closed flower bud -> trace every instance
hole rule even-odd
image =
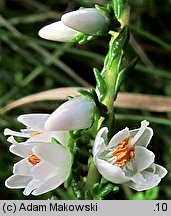
[[[75,130],[84,129],[89,128],[92,124],[93,121],[92,118],[94,114],[95,110],[95,106],[94,102],[88,99],[84,96],[78,96],[64,103],[53,112],[50,116],[45,123],[45,129],[51,131],[56,131]]]
[[[109,23],[109,18],[103,13],[99,10],[94,8],[88,8],[86,9],[82,9],[68,13],[64,14],[61,19],[62,23],[67,26],[73,29],[86,34],[94,35],[98,32],[103,30],[107,30]]]
[[[100,32],[105,32],[108,30],[109,24],[109,18],[104,13],[97,9],[93,8],[89,8],[85,9],[82,9],[64,14],[61,19],[61,21],[55,22],[44,27],[38,32],[39,36],[45,39],[62,42],[70,42],[72,38],[74,38],[77,34],[81,32],[90,35],[95,35]]]

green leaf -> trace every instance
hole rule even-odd
[[[100,190],[98,194],[96,195],[103,198],[104,197],[109,194],[109,193],[113,191],[113,186],[114,188],[113,184],[109,183],[101,189]]]
[[[57,200],[59,199],[55,196],[50,197],[52,198],[48,198],[48,200]]]
[[[137,60],[137,58],[134,58],[129,64],[127,67],[120,71],[117,77],[115,88],[116,95],[115,93],[116,96],[118,92],[120,88],[120,87],[126,78],[126,76],[129,72],[133,70],[136,64]],[[115,99],[116,101],[116,98]]]
[[[154,200],[158,198],[159,191],[159,187],[155,187],[151,189],[146,191],[145,194],[145,199],[148,200]]]
[[[92,100],[94,100],[92,93],[84,89],[77,89],[77,92],[82,95]]]
[[[124,10],[125,0],[113,0],[113,2],[114,12],[117,19],[119,19],[122,15]]]
[[[80,186],[78,182],[74,179],[72,179],[71,184],[72,189],[74,193],[76,196],[77,200],[79,200],[83,199],[84,195],[83,197],[83,191],[82,191]]]
[[[139,192],[135,194],[133,198],[133,200],[144,200],[144,193],[143,192]]]
[[[114,41],[110,41],[112,42],[109,44],[109,51],[104,63],[106,67],[110,68],[113,62],[113,60],[117,58],[125,48],[129,39],[129,30],[128,26],[125,26],[121,31],[117,37]]]
[[[96,81],[97,87],[99,91],[100,95],[100,101],[102,101],[105,96],[106,92],[107,89],[106,84],[103,77],[102,76],[98,70],[98,69],[95,68],[93,69]]]
[[[51,141],[52,143],[56,144],[61,145],[61,144],[58,140],[53,137],[52,136]]]

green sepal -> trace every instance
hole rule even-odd
[[[70,100],[74,98],[73,96],[67,96],[67,100]]]
[[[71,39],[70,42],[76,42],[81,45],[82,44],[84,44],[92,40],[97,38],[97,36],[95,35],[88,35],[84,33],[80,32],[76,35],[76,36]]]
[[[99,98],[101,102],[103,100],[106,94],[107,89],[105,81],[103,77],[99,71],[97,71],[99,70],[95,68],[93,69],[95,77],[98,90],[99,90],[100,96]]]
[[[115,88],[115,95],[117,95],[118,91],[119,91],[120,87],[125,80],[126,79],[126,75],[133,70],[137,62],[138,58],[137,57],[135,58],[131,61],[127,67],[120,71],[117,77]],[[116,96],[115,98],[114,100],[116,100]]]
[[[84,89],[77,89],[77,92],[82,95],[87,97],[88,98],[92,100],[94,100],[92,93],[91,93],[88,91]]]
[[[58,140],[53,137],[51,138],[51,142],[55,144],[62,145]]]

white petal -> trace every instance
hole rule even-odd
[[[13,175],[9,177],[5,182],[5,186],[9,188],[25,188],[29,183],[32,179],[32,177],[28,176]]]
[[[135,143],[135,145],[146,147],[147,147],[153,135],[153,129],[149,127],[146,127],[145,131],[144,132]],[[137,133],[139,130],[140,129],[136,129],[134,130],[130,130],[130,133],[131,137],[134,137]]]
[[[158,185],[161,180],[162,179],[158,176],[160,175],[158,175],[144,171],[141,172],[141,173],[143,176],[144,181],[139,181],[139,184],[135,184],[137,183],[131,181],[127,183],[126,184],[133,189],[139,191],[147,190],[152,188]]]
[[[7,127],[4,131],[4,135],[7,136],[7,135],[21,137],[25,138],[29,138],[31,136],[29,134],[25,134],[21,132],[17,132],[9,129]]]
[[[134,144],[136,143],[139,138],[143,135],[146,129],[149,124],[149,122],[145,120],[141,122],[141,126],[138,131],[135,135],[131,140],[131,143]]]
[[[94,113],[95,109],[95,107],[94,103],[85,97],[83,96],[78,96],[64,103],[54,111],[48,119],[45,124],[45,128],[46,130],[55,131],[76,130],[88,128],[91,126],[92,122],[92,117]]]
[[[117,184],[121,184],[129,181],[131,179],[128,177],[126,177],[124,173],[121,168],[120,168],[105,161],[100,159],[97,157],[95,157],[94,161],[100,174],[109,181]]]
[[[88,34],[96,34],[98,31],[107,30],[109,24],[109,20],[100,10],[93,8],[85,8],[87,9],[82,9],[68,13],[64,14],[61,19],[62,22],[67,26],[78,31]]]
[[[16,141],[15,145],[11,145],[9,148],[10,152],[11,152],[16,155],[24,158],[31,154],[32,154],[32,150],[33,146],[41,144],[39,143],[34,143],[36,142],[32,143],[31,142],[27,143],[28,142],[17,143]]]
[[[40,30],[38,34],[41,37],[48,40],[63,42],[68,42],[79,33],[79,32],[72,29],[66,26],[60,21],[58,22],[57,22],[50,24],[46,26],[41,29]]]
[[[109,143],[108,148],[112,148],[116,146],[116,145],[120,143],[126,138],[130,136],[129,130],[130,129],[126,128],[120,131],[112,137],[112,138]]]
[[[133,162],[137,168],[137,172],[140,172],[144,170],[150,166],[154,161],[155,156],[153,152],[148,150],[148,149],[145,148],[140,146],[135,146],[135,156]]]
[[[93,150],[93,154],[95,157],[98,153],[99,154],[106,149],[106,144],[105,146],[107,139],[108,128],[106,127],[102,127],[104,128],[101,128],[97,134],[97,135],[94,142]]]
[[[65,171],[69,172],[68,170],[70,169],[71,163],[71,155],[68,149],[63,146],[62,146],[58,144],[50,143],[47,143],[36,146],[33,149],[33,153],[41,159],[50,163],[56,167],[60,168],[64,173]]]
[[[43,180],[48,179],[56,175],[58,170],[58,168],[47,162],[43,161],[42,161],[36,165],[32,167],[33,178],[39,180]]]
[[[34,195],[40,195],[42,194],[50,191],[53,190],[63,183],[67,178],[68,176],[61,174],[63,175],[58,175],[51,178],[45,181],[35,189],[32,193]]]
[[[16,175],[31,176],[32,176],[31,169],[33,166],[30,162],[29,164],[27,157],[26,159],[24,159],[14,164],[13,171],[14,174]]]
[[[35,189],[39,187],[43,182],[43,181],[32,179],[34,180],[31,180],[27,186],[26,186],[24,191],[23,192],[24,195],[27,196]]]
[[[43,133],[35,135],[30,137],[26,142],[51,142],[51,139],[52,137],[50,133],[43,132]]]
[[[57,132],[52,133],[54,132],[50,133],[52,137],[54,137],[57,141],[63,145],[67,146],[68,144],[68,143],[70,136],[68,131],[55,131]]]
[[[156,168],[155,174],[157,174],[161,177],[159,178],[163,178],[168,172],[165,168],[157,164],[154,164]]]
[[[48,114],[28,114],[24,115],[21,115],[17,118],[18,120],[19,121],[29,128],[31,128],[35,130],[35,131],[42,132],[44,129],[44,124],[46,120],[47,120],[50,115]]]

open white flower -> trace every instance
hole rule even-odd
[[[45,129],[48,131],[57,131],[76,130],[89,128],[92,124],[93,120],[92,120],[95,110],[95,103],[84,96],[78,96],[64,103],[55,110],[50,116],[45,123]]]
[[[10,147],[10,151],[16,155],[22,157],[23,159],[15,164],[13,168],[13,175],[8,178],[5,183],[6,187],[14,189],[19,188],[25,188],[23,192],[24,195],[28,195],[30,194],[35,195],[39,195],[47,192],[52,190],[56,188],[60,185],[68,178],[70,171],[72,163],[72,158],[70,153],[67,147],[62,145],[51,143],[41,142],[35,143],[37,142],[31,142],[17,143],[12,136],[7,139],[13,144]]]
[[[64,14],[61,19],[61,21],[55,22],[44,27],[38,32],[39,36],[45,39],[56,41],[64,42],[68,42],[73,38],[79,33],[81,32],[86,34],[93,35],[97,34],[100,31],[104,31],[108,29],[109,23],[109,19],[104,13],[99,10],[95,8],[84,8],[86,9],[82,9]]]
[[[130,131],[127,127],[113,136],[109,143],[107,141],[107,137],[108,129],[105,127],[99,131],[95,140],[93,151],[94,161],[100,174],[109,181],[114,183],[121,184],[125,183],[130,187],[138,191],[146,190],[151,188],[157,186],[163,177],[167,174],[167,170],[163,167],[154,163],[155,155],[150,151],[146,148],[152,138],[153,132],[152,128],[148,127],[149,123],[145,120],[141,122],[141,126],[139,129],[131,130]]]
[[[68,143],[63,143],[67,141],[68,134],[67,132],[51,131],[46,131],[44,127],[44,125],[46,121],[50,116],[49,114],[24,114],[26,115],[21,115],[17,118],[19,122],[23,123],[27,128],[28,129],[23,129],[19,132],[13,131],[7,128],[4,131],[4,135],[10,135],[19,137],[28,138],[26,142],[51,142],[51,138],[53,137],[57,139],[61,144],[65,145]]]

